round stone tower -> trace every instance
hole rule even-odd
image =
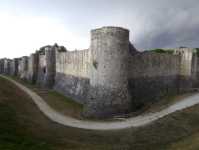
[[[18,72],[18,58],[14,58],[13,61],[13,76],[17,76]]]
[[[4,60],[2,61],[0,61],[0,73],[3,73],[4,69]]]
[[[39,58],[39,54],[36,54],[34,53],[30,55],[30,63],[29,78],[28,79],[30,84],[35,84],[36,83],[37,75],[38,68]]]
[[[28,56],[22,56],[22,72],[20,78],[27,78],[28,74]]]
[[[85,107],[83,112],[84,116],[91,118],[97,119],[101,119],[111,117],[115,115],[129,113],[127,112],[132,112],[133,106],[132,99],[130,93],[128,89],[129,85],[128,84],[128,66],[129,44],[129,30],[118,27],[104,27],[96,30],[91,30],[91,44],[90,49],[91,53],[90,64],[91,68],[90,81],[90,87],[85,104]]]
[[[41,88],[46,89],[53,89],[53,87],[55,83],[55,72],[56,74],[55,65],[55,48],[47,47],[45,48],[46,62],[46,73],[44,79],[43,87]]]
[[[4,58],[4,72],[2,73],[7,74],[8,74],[10,69],[10,59],[8,59]]]

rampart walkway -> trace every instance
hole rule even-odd
[[[168,108],[156,113],[144,116],[140,116],[128,119],[124,119],[124,121],[118,122],[109,122],[105,123],[99,122],[95,122],[83,121],[71,118],[63,115],[51,108],[48,104],[43,101],[43,99],[34,92],[24,86],[13,80],[4,76],[0,75],[2,77],[7,79],[12,82],[29,95],[37,105],[42,112],[49,118],[54,121],[60,124],[73,127],[85,129],[100,130],[114,130],[127,128],[132,127],[136,127],[145,125],[157,119],[174,112],[178,110],[184,109],[184,108],[192,106],[198,103],[199,103],[199,94],[197,94],[188,98],[186,98],[181,101],[176,103]]]

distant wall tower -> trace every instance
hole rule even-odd
[[[20,78],[27,78],[28,74],[28,56],[22,56],[22,71],[21,69],[22,72]]]
[[[0,61],[0,73],[3,73],[4,69],[4,60]]]
[[[132,112],[133,108],[132,98],[129,92],[128,77],[128,67],[129,45],[129,30],[118,27],[105,27],[98,29],[91,31],[91,44],[90,49],[91,53],[90,64],[91,68],[90,81],[90,88],[87,96],[85,108],[83,112],[84,116],[92,118],[99,119],[111,117],[116,114],[122,114]]]
[[[190,50],[187,48],[177,48],[175,49],[174,50],[174,55],[179,55],[179,86],[179,90],[185,90],[191,88],[192,88],[196,85],[198,81],[196,71],[197,73],[197,52],[194,50]]]
[[[55,83],[55,76],[56,72],[55,67],[55,48],[47,47],[45,48],[46,62],[46,73],[44,79],[43,87],[41,88],[46,89],[53,89],[53,87]]]
[[[36,83],[37,75],[38,68],[39,58],[39,54],[31,54],[30,57],[30,65],[29,76],[28,80],[30,84],[35,84]]]
[[[8,74],[10,69],[10,59],[8,59],[4,58],[4,72],[2,73],[7,74]]]
[[[14,58],[13,61],[13,76],[17,76],[18,72],[18,61],[19,59],[18,58]]]

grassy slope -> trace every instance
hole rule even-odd
[[[199,105],[194,106],[177,112],[167,116],[151,124],[144,127],[135,128],[131,128],[123,130],[111,131],[98,131],[78,129],[60,125],[51,121],[42,114],[37,107],[25,93],[18,89],[15,85],[4,79],[0,78],[0,139],[0,149],[66,149],[195,149],[199,148],[199,109]],[[27,85],[33,89],[38,86]],[[73,103],[71,107],[77,108]],[[49,95],[51,93],[45,93]]]
[[[24,99],[23,95],[19,94],[20,91],[16,88],[13,89],[13,85],[8,82],[4,80],[0,79],[0,149],[17,149],[22,150],[29,149],[33,150],[40,149],[50,149],[46,146],[41,143],[36,141],[35,140],[36,137],[32,136],[30,137],[26,134],[27,128],[21,126],[15,117],[16,113],[12,108],[9,103],[12,101],[16,101],[19,99]]]
[[[58,93],[53,91],[46,91],[48,92],[43,91],[41,86],[37,85],[30,85],[27,80],[28,79],[21,79],[17,76],[5,75],[8,77],[16,81],[30,89],[35,92],[40,96],[53,108],[64,114],[66,114],[71,117],[78,119],[84,119],[83,115],[79,112],[82,112],[83,106],[82,104],[77,103],[69,98],[65,97]]]

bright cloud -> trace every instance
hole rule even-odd
[[[61,0],[25,0],[7,0],[5,1],[0,1],[0,17],[1,21],[0,26],[0,30],[1,50],[0,57],[7,57],[11,58],[16,57],[20,57],[24,55],[28,56],[36,50],[43,46],[57,43],[64,46],[69,50],[80,49],[85,49],[89,48],[90,42],[90,30],[103,27],[104,26],[117,26],[126,28],[130,30],[130,42],[140,51],[158,48],[168,49],[182,46],[186,46],[191,49],[199,46],[199,22],[198,18],[199,14],[199,4],[198,0],[181,0],[179,3],[179,0],[141,0],[137,1],[127,0],[102,0],[98,1],[88,0],[71,0],[73,1]]]
[[[0,19],[2,23],[0,25],[0,40],[2,44],[1,47],[1,57],[5,57],[9,58],[20,57],[25,55],[29,56],[31,54],[29,53],[34,53],[36,49],[38,49],[43,46],[47,45],[51,45],[55,43],[57,43],[61,46],[65,46],[68,50],[73,50],[76,48],[80,48],[85,49],[89,47],[89,37],[87,38],[78,38],[73,36],[70,31],[67,30],[65,26],[61,25],[55,20],[51,18],[35,18],[19,17],[15,17],[11,15],[7,14],[0,14]]]

